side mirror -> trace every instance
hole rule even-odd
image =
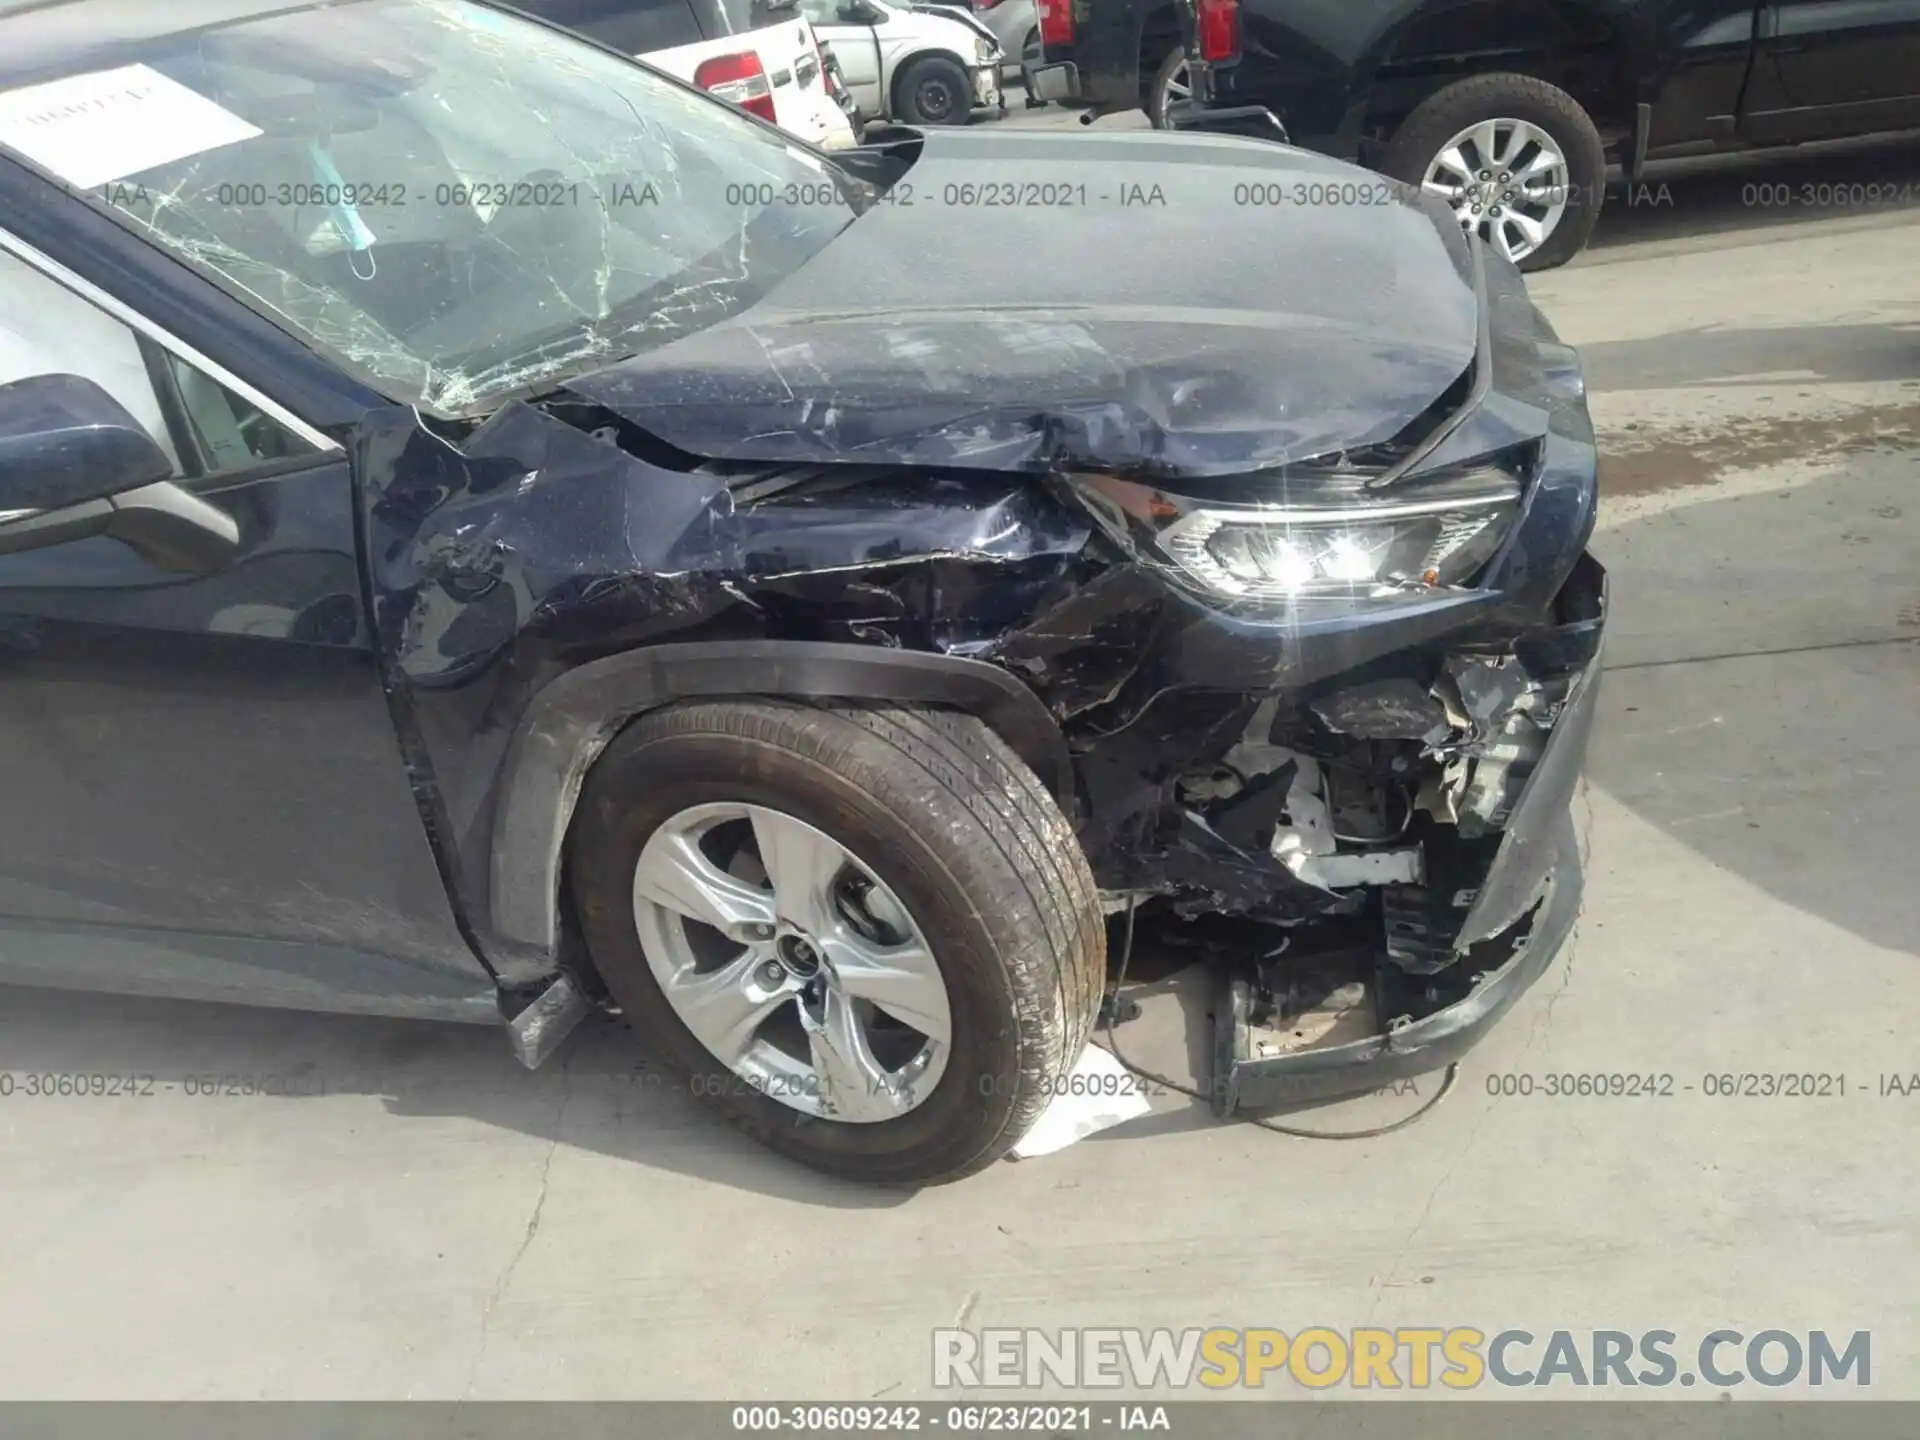
[[[173,482],[173,463],[134,418],[96,383],[74,374],[48,374],[0,385],[0,555],[105,535],[119,539],[158,566],[187,573],[207,573],[225,563],[239,548],[240,528],[233,516]]]
[[[0,511],[56,511],[170,479],[174,468],[165,453],[123,406],[92,380],[73,374],[44,374],[0,385]]]
[[[838,18],[844,23],[860,25],[872,25],[885,21],[886,13],[875,6],[865,3],[865,0],[843,0],[837,11]]]

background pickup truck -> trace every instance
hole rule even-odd
[[[1649,159],[1920,127],[1920,0],[1814,0],[1758,5],[1749,0],[1178,0],[1042,0],[1036,94],[1093,113],[1143,107],[1158,127],[1244,128],[1272,135],[1269,111],[1296,144],[1364,163],[1442,195],[1468,223],[1531,270],[1562,263],[1583,247],[1597,217],[1610,157],[1634,180]],[[1531,203],[1512,186],[1525,171],[1537,182]]]

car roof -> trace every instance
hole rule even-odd
[[[128,62],[128,51],[141,49],[155,39],[264,16],[315,10],[356,0],[0,0],[0,89],[41,79]]]

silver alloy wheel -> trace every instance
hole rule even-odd
[[[1540,249],[1556,230],[1566,211],[1571,191],[1567,161],[1558,143],[1543,129],[1523,120],[1495,117],[1463,130],[1443,147],[1428,167],[1423,189],[1446,200],[1465,228],[1476,231],[1515,263]]]
[[[1160,98],[1160,116],[1164,119],[1170,106],[1175,103],[1189,100],[1191,96],[1190,62],[1184,59],[1169,73],[1163,86]]]
[[[776,810],[742,804],[708,804],[675,813],[651,835],[636,865],[632,894],[636,924],[649,967],[674,1013],[707,1050],[746,1085],[806,1114],[852,1123],[885,1122],[917,1108],[940,1082],[952,1044],[949,994],[929,944],[894,892],[845,847],[815,827]]]

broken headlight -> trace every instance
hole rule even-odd
[[[1309,604],[1390,601],[1462,586],[1496,554],[1518,513],[1523,488],[1517,478],[1504,469],[1486,468],[1390,496],[1334,492],[1308,503],[1188,509],[1156,536],[1157,548],[1203,589],[1226,599]]]

